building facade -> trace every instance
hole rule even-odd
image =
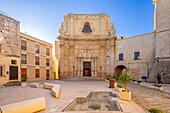
[[[52,52],[52,44],[49,43],[31,36],[20,32],[20,22],[12,18],[7,15],[3,14],[0,13],[0,84],[5,84],[10,82],[19,81],[20,81],[23,76],[27,76],[28,77],[28,81],[45,80],[50,79],[54,79],[53,71]]]
[[[103,77],[105,76],[109,76],[109,74],[113,73],[114,67],[113,69],[114,63],[115,62],[112,62],[114,58],[114,44],[116,36],[115,35],[116,32],[113,25],[110,21],[110,17],[109,16],[105,14],[101,14],[97,15],[97,14],[92,15],[80,14],[70,14],[66,16],[65,17],[60,30],[60,34],[58,38],[60,41],[60,56],[59,65],[60,73],[61,77],[68,76],[99,76]]]
[[[146,79],[150,82],[155,82],[156,80],[157,73],[160,73],[162,76],[163,83],[170,83],[170,9],[170,0],[152,0],[155,5],[154,28],[154,32],[150,33],[127,38],[120,36],[116,36],[116,31],[113,25],[110,21],[110,17],[105,14],[69,14],[64,17],[64,22],[61,24],[60,33],[58,37],[59,41],[56,41],[56,53],[58,56],[56,56],[59,60],[59,73],[60,77],[71,76],[92,76],[105,77],[112,76],[113,74],[117,75],[127,72],[132,75],[133,79],[138,80]],[[57,53],[59,51],[61,53]]]
[[[110,21],[110,17],[108,15],[104,14],[93,15],[89,14],[85,15],[81,14],[69,14],[64,17],[64,22],[63,22],[60,30],[60,34],[58,38],[60,41],[60,43],[56,43],[56,46],[60,46],[60,58],[59,62],[60,72],[61,77],[68,76],[89,76],[108,77],[114,74],[118,75],[123,72],[127,72],[133,75],[133,79],[139,79],[147,75],[148,67],[155,57],[155,37],[154,33],[151,33],[137,36],[128,38],[125,38],[120,36],[116,36],[116,31],[113,25]]]
[[[52,44],[49,43],[31,36],[23,33],[20,33],[21,43],[21,77],[26,76],[27,76],[29,81],[43,80],[54,79],[53,72],[52,63]]]
[[[155,28],[154,30],[156,42],[155,43],[155,59],[153,60],[153,64],[150,69],[150,73],[149,77],[150,81],[154,81],[156,78],[157,73],[160,73],[162,78],[163,83],[170,83],[170,9],[170,0],[153,0],[153,2],[155,6],[155,15],[154,22]]]
[[[9,82],[9,80],[12,81],[16,81],[20,80],[20,45],[19,47],[20,43],[19,33],[20,31],[20,22],[17,21],[7,15],[3,14],[0,13],[0,83],[4,84],[5,83]]]

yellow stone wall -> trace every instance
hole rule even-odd
[[[123,65],[127,68],[129,73],[132,75],[134,79],[139,79],[142,77],[140,76],[145,76],[147,75],[148,65],[150,66],[152,63],[155,57],[155,37],[154,33],[150,33],[146,34],[132,37],[129,38],[121,39],[116,40],[116,47],[115,56],[116,54],[115,61],[116,63],[115,67],[120,66],[118,65]],[[134,60],[134,52],[138,52],[139,50],[140,54],[140,59],[138,60]],[[124,55],[124,59],[125,60],[119,61],[119,53],[123,53]]]
[[[36,38],[23,33],[20,33],[20,36],[21,40],[25,40],[27,43],[27,51],[21,50],[22,55],[23,54],[26,54],[27,56],[27,64],[21,64],[21,67],[26,68],[27,68],[27,73],[28,81],[45,80],[46,80],[46,69],[49,69],[50,73],[50,79],[54,79],[52,63],[53,63],[52,60],[52,44],[48,43]],[[40,69],[40,78],[35,78],[35,69]],[[35,53],[35,44],[39,45],[40,51],[40,53],[39,54]],[[38,56],[40,61],[40,65],[35,65],[35,57]],[[49,48],[50,50],[50,56],[47,56],[46,53],[46,48]],[[47,57],[50,61],[50,66],[46,66],[46,59]]]

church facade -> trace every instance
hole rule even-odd
[[[59,63],[60,67],[60,75],[63,76],[106,76],[113,72],[114,62],[113,63],[114,55],[114,45],[116,37],[115,33],[116,33],[114,26],[110,21],[110,17],[109,16],[105,14],[101,14],[97,15],[97,14],[92,15],[86,14],[70,14],[66,16],[65,15],[64,21],[62,24],[60,31],[60,36],[58,37],[60,41],[60,59]]]

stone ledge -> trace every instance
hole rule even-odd
[[[1,112],[4,113],[28,113],[37,112],[45,109],[45,98],[43,97],[39,97],[41,98],[31,99],[33,100],[28,100],[20,102],[15,103],[2,106],[0,106]]]

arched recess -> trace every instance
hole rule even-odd
[[[92,32],[89,22],[85,22],[84,25],[82,32],[85,33],[91,33]]]
[[[127,69],[126,66],[122,65],[118,65],[114,70],[114,74],[117,76],[119,76],[121,74],[127,73]]]

